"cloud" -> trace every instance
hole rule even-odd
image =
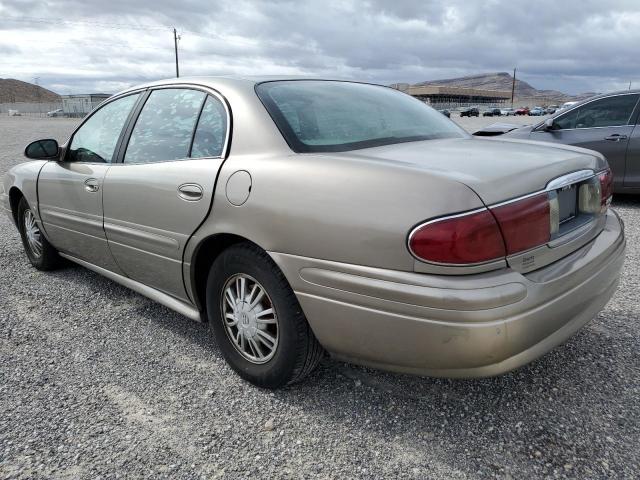
[[[6,0],[0,3],[2,75],[29,80],[38,75],[42,84],[62,93],[103,90],[114,91],[143,81],[174,76],[173,25],[182,36],[180,43],[181,74],[190,75],[230,73],[247,74],[272,74],[277,73],[347,77],[384,83],[410,82],[519,68],[520,77],[540,88],[552,88],[574,93],[586,90],[603,91],[626,86],[631,79],[640,83],[640,70],[634,60],[640,39],[640,6],[636,1],[542,0],[531,2],[508,0],[486,0],[481,2],[417,0],[320,1],[174,0],[112,0],[108,2],[90,0]]]

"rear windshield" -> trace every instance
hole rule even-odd
[[[338,81],[293,80],[268,82],[257,85],[256,92],[292,149],[297,152],[338,152],[405,142],[450,138],[461,138],[466,136],[463,130],[440,113],[409,95],[387,87]]]

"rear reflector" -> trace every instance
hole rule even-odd
[[[578,197],[578,208],[580,213],[590,214],[593,215],[599,213],[602,208],[602,189],[600,180],[598,176],[596,176],[579,186]]]
[[[496,207],[491,209],[501,229],[506,245],[507,255],[521,252],[546,243],[550,240],[550,212],[549,197],[545,192],[537,195]]]
[[[607,169],[599,174],[600,183],[601,187],[601,210],[602,212],[606,211],[611,202],[613,193],[613,176],[611,170]]]
[[[500,230],[492,214],[487,209],[483,210],[433,221],[418,227],[410,234],[409,245],[411,252],[420,259],[432,262],[448,264],[468,264],[481,263],[505,257],[505,248]]]

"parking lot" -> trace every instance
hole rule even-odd
[[[386,373],[325,359],[308,381],[277,392],[262,391],[240,380],[224,362],[206,325],[195,323],[86,269],[74,266],[46,274],[32,268],[23,253],[18,233],[7,216],[0,217],[0,477],[7,478],[288,478],[405,478],[426,479],[529,478],[637,478],[640,467],[640,339],[640,197],[615,197],[614,206],[626,223],[628,243],[627,258],[619,290],[603,312],[571,340],[527,367],[497,378],[474,380],[445,380]],[[65,140],[78,120],[0,116],[0,175],[24,159],[21,152],[28,141],[39,138]],[[455,113],[453,119],[470,132],[493,122],[526,123],[542,121],[541,117],[476,118],[460,120]]]

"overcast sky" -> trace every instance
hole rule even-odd
[[[234,74],[296,74],[359,79],[383,83],[414,82],[487,72],[519,70],[521,78],[537,88],[557,89],[569,93],[627,88],[630,80],[640,88],[640,63],[637,59],[640,42],[640,0],[446,0],[369,0],[296,0],[0,0],[0,78],[15,78],[31,82],[37,76],[40,84],[59,93],[113,92],[143,81],[175,76],[172,26],[183,36],[179,43],[181,75]]]

